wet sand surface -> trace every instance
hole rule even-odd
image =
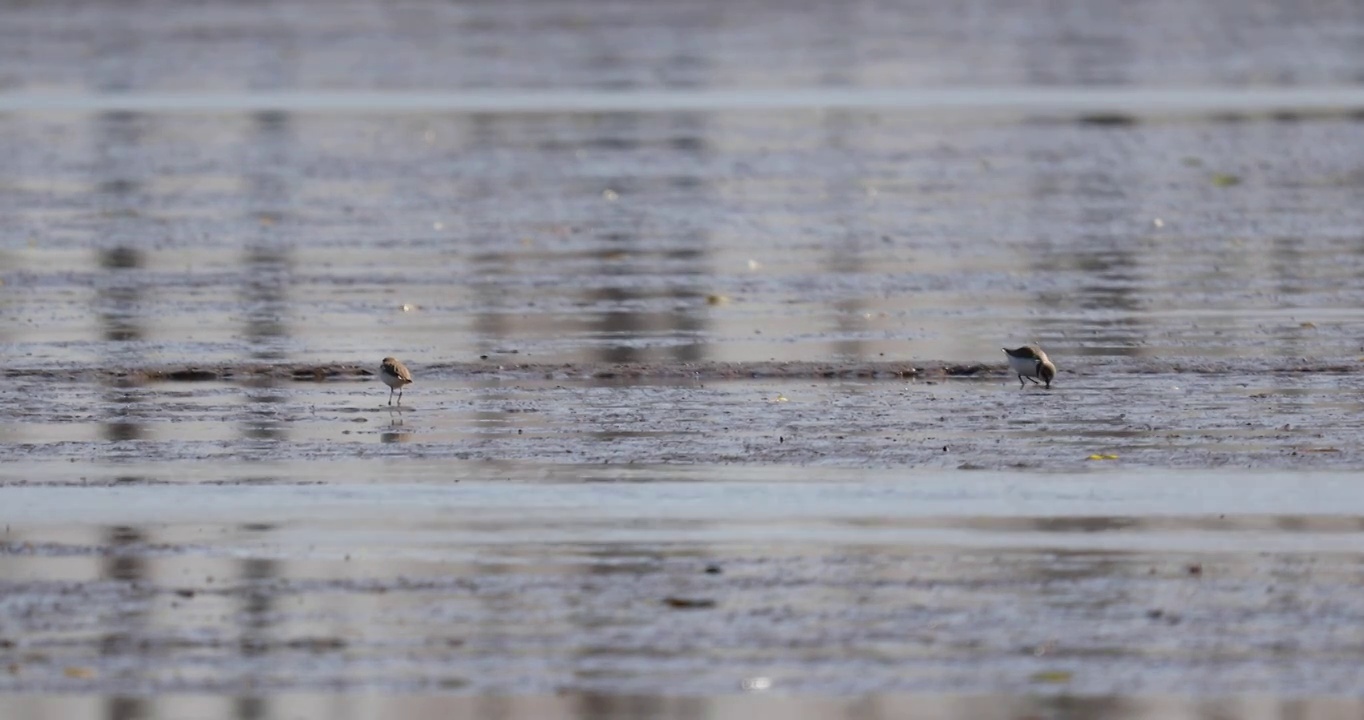
[[[1153,1],[1090,4],[881,2],[800,6],[766,0],[657,2],[175,4],[149,0],[131,5],[11,3],[0,38],[0,666],[0,715],[88,718],[493,715],[508,717],[1190,717],[1359,715],[1364,520],[1360,358],[1364,357],[1364,5]],[[1019,387],[1000,349],[1039,341],[1060,367],[1053,388]],[[397,407],[374,374],[386,354],[404,359],[416,377]]]

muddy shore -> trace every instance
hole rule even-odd
[[[790,361],[651,363],[542,363],[493,362],[436,362],[420,364],[423,375],[443,379],[472,379],[491,377],[510,379],[626,380],[847,379],[999,379],[1013,375],[1005,365],[932,361],[839,363]],[[4,377],[59,382],[182,382],[237,381],[266,378],[300,381],[357,380],[371,379],[378,374],[374,368],[355,365],[306,363],[268,364],[245,363],[204,366],[159,366],[131,368],[48,369],[13,367],[0,371]],[[1357,363],[1271,360],[1252,361],[1182,360],[1170,363],[1149,359],[1134,361],[1092,361],[1059,370],[1062,375],[1129,374],[1261,375],[1288,374],[1355,374],[1363,367]]]

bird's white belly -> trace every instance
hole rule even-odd
[[[1008,356],[1009,365],[1014,372],[1026,376],[1036,376],[1038,364],[1038,360],[1031,358],[1020,358]]]

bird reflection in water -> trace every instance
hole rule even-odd
[[[382,443],[399,443],[408,441],[410,433],[404,430],[404,421],[400,413],[394,412],[390,412],[390,426],[380,434]]]

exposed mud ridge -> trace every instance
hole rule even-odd
[[[299,381],[322,381],[336,379],[366,378],[375,374],[373,370],[352,365],[334,364],[279,364],[273,365],[242,364],[232,365],[137,368],[64,368],[60,369],[14,368],[6,370],[4,376],[8,378],[27,378],[57,381],[88,382],[95,381],[133,383],[175,381],[184,382],[227,381],[261,378],[289,379]]]
[[[448,377],[468,377],[489,376],[558,379],[615,379],[683,378],[724,379],[755,378],[882,378],[967,377],[1003,374],[1005,368],[976,363],[959,364],[939,363],[914,364],[902,362],[858,363],[773,362],[746,363],[701,362],[697,363],[505,363],[487,362],[409,363],[415,373]],[[228,381],[262,378],[313,381],[368,379],[376,373],[372,368],[341,364],[242,364],[230,365],[174,367],[54,369],[13,368],[3,372],[6,378],[33,378],[56,381],[156,382],[175,381],[185,382]]]
[[[440,374],[470,375],[489,374],[535,376],[547,378],[586,379],[608,380],[697,378],[702,379],[782,379],[869,378],[873,379],[966,377],[1001,373],[1003,368],[977,363],[966,364],[886,362],[837,363],[768,361],[764,362],[732,362],[584,364],[580,363],[546,364],[472,365],[458,363],[429,365],[425,369]]]
[[[848,378],[881,379],[995,379],[1011,374],[1004,364],[895,361],[842,363],[797,361],[658,363],[503,363],[491,362],[408,363],[419,376],[536,378],[574,380],[723,379],[825,379]],[[14,368],[4,370],[4,377],[80,382],[99,381],[117,383],[233,381],[255,379],[278,379],[307,382],[366,379],[376,375],[372,368],[343,364],[228,364],[211,366],[132,368],[87,368],[65,369]],[[1207,361],[1196,359],[1173,361],[1145,358],[1137,360],[1087,361],[1084,365],[1060,368],[1058,382],[1064,382],[1065,375],[1093,375],[1098,373],[1215,375],[1273,373],[1308,374],[1354,374],[1360,365],[1336,361],[1299,360],[1294,362],[1266,360]]]

